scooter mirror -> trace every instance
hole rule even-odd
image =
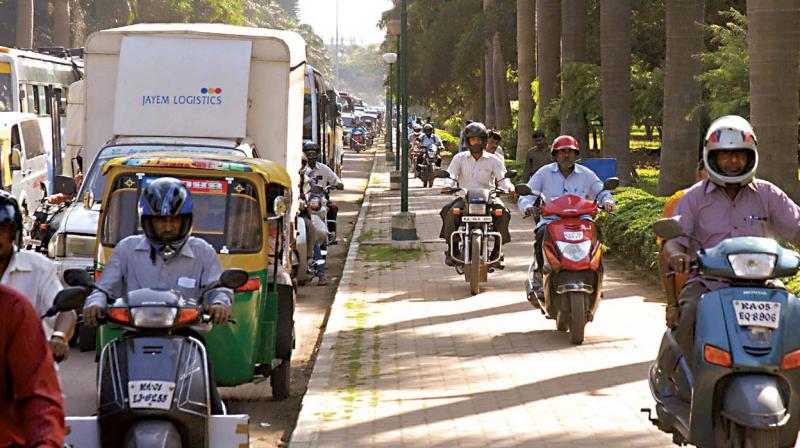
[[[53,189],[54,193],[60,193],[69,196],[74,196],[77,190],[77,185],[75,179],[67,176],[59,175],[54,177],[54,187]]]
[[[90,286],[92,282],[90,274],[84,269],[73,268],[71,269],[67,269],[64,273],[64,280],[67,285],[72,286],[81,286],[83,287]]]
[[[608,190],[608,191],[616,189],[619,185],[620,182],[618,177],[611,177],[607,179],[606,179],[603,186],[604,190]]]
[[[526,184],[517,184],[515,187],[515,192],[520,196],[524,196],[533,194],[533,193],[530,187]]]
[[[657,221],[653,224],[653,228],[656,235],[666,240],[684,236],[683,228],[680,222],[680,216],[675,216],[670,218],[664,218]]]
[[[435,177],[438,178],[445,179],[449,179],[451,174],[447,171],[442,169],[436,169],[435,172]]]
[[[43,317],[50,317],[55,315],[60,312],[70,311],[78,308],[82,306],[86,298],[87,292],[86,288],[79,286],[64,288],[56,294],[53,305],[46,313]]]
[[[220,277],[219,283],[223,286],[232,289],[236,289],[242,286],[247,282],[249,278],[249,274],[245,270],[241,269],[237,269],[229,269],[223,272]]]
[[[516,177],[517,173],[517,170],[508,170],[505,175],[505,179],[506,178],[510,179]]]

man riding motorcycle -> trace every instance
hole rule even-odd
[[[446,181],[447,185],[441,191],[444,195],[455,191],[456,180],[460,188],[467,190],[474,189],[493,189],[499,184],[505,192],[513,190],[513,186],[509,180],[505,178],[506,169],[503,163],[496,157],[485,152],[488,136],[486,128],[482,123],[474,122],[466,127],[464,133],[468,151],[459,153],[453,157],[448,169],[450,176]],[[456,260],[450,256],[450,236],[459,225],[460,217],[452,214],[452,208],[464,208],[465,203],[464,199],[459,197],[444,206],[441,211],[442,227],[439,236],[447,241],[448,249],[445,253],[447,266],[456,266]],[[510,242],[510,234],[508,229],[510,220],[510,214],[499,198],[494,198],[493,208],[502,210],[500,217],[493,214],[492,224],[495,231],[501,234],[502,240],[501,244],[495,244],[489,259],[497,258],[502,244]],[[504,268],[502,259],[492,265],[498,268]],[[459,257],[458,248],[454,248],[455,257]]]
[[[592,170],[575,163],[579,152],[579,146],[577,141],[573,136],[563,135],[555,139],[551,147],[551,155],[555,162],[543,166],[532,175],[527,184],[533,192],[540,192],[546,200],[551,201],[563,195],[572,194],[591,200],[597,199],[603,209],[607,212],[612,212],[615,208],[615,203],[610,193],[603,190],[603,183]],[[536,260],[537,270],[534,279],[534,288],[541,294],[542,285],[541,280],[543,262],[542,245],[547,223],[559,218],[547,217],[539,221],[536,228],[534,249]],[[525,195],[518,200],[518,208],[528,216],[539,216],[542,208],[534,202],[538,199],[538,195]]]
[[[415,168],[418,172],[422,157],[421,156],[423,151],[426,151],[431,145],[435,145],[438,149],[435,164],[437,167],[441,167],[441,157],[439,153],[444,147],[441,138],[435,134],[433,125],[428,123],[422,127],[423,133],[418,139],[418,155]]]
[[[703,158],[709,177],[689,188],[678,204],[674,216],[679,216],[685,234],[697,239],[704,248],[711,248],[727,238],[744,236],[765,237],[779,237],[796,244],[800,243],[800,209],[778,186],[767,181],[755,178],[758,161],[757,141],[751,125],[744,118],[733,115],[721,117],[713,122],[706,133],[703,150]],[[684,354],[694,353],[694,336],[698,302],[704,293],[727,286],[727,282],[721,279],[709,277],[700,277],[693,271],[679,296],[679,317],[675,336]],[[691,255],[699,249],[698,243],[686,237],[667,240],[664,246],[669,265],[676,273],[684,273],[689,271]],[[686,360],[692,366],[693,356],[686,356]]]
[[[220,279],[222,271],[218,256],[214,248],[202,238],[190,236],[193,218],[192,202],[189,190],[180,180],[173,178],[159,178],[149,183],[142,191],[139,207],[141,223],[144,234],[128,236],[117,244],[102,272],[102,278],[96,282],[96,289],[87,300],[83,312],[85,325],[95,326],[106,308],[108,300],[126,296],[129,291],[145,288],[178,290],[188,297],[200,299],[200,292],[207,286]],[[208,312],[214,324],[223,324],[228,321],[234,291],[219,286],[207,292],[204,303],[208,305]],[[224,407],[219,397],[209,362],[211,414],[224,414]],[[194,330],[207,331],[211,328],[207,325],[185,331],[205,344],[204,339]]]

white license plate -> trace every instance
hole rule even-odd
[[[492,222],[492,217],[490,216],[465,216],[461,218],[463,222]]]
[[[737,321],[740,326],[752,326],[765,327],[775,329],[779,327],[780,308],[781,304],[776,302],[758,301],[734,300],[733,303]]]
[[[146,380],[142,381],[128,381],[129,401],[129,408],[135,408],[162,409],[167,410],[170,408],[175,386],[174,382]]]

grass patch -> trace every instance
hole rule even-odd
[[[657,193],[659,170],[655,169],[639,168],[636,170],[639,178],[634,185],[634,187],[642,190],[650,194],[655,196]]]
[[[378,239],[386,236],[386,232],[382,230],[373,230],[371,229],[366,231],[362,231],[357,240],[359,244],[364,243],[362,242]]]
[[[424,249],[400,250],[395,248],[390,244],[378,244],[376,245],[363,245],[359,246],[359,254],[365,261],[372,262],[384,262],[388,263],[413,261],[419,259],[427,253]]]

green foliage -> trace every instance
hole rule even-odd
[[[355,46],[351,47],[344,57],[340,61],[339,89],[361,98],[370,104],[375,104],[386,95],[383,83],[386,70],[381,56],[382,52],[378,45]]]
[[[750,108],[749,81],[749,58],[747,36],[747,16],[732,8],[727,11],[721,11],[719,15],[729,20],[723,25],[712,24],[705,26],[705,30],[711,37],[711,43],[717,48],[707,49],[699,56],[705,67],[705,71],[698,78],[702,82],[705,92],[703,105],[711,117],[733,114],[748,117]]]
[[[657,189],[659,170],[653,169],[640,168],[636,170],[638,177],[634,185],[635,188],[640,189],[652,195],[657,195]]]
[[[453,152],[457,152],[458,150],[459,137],[451,134],[445,130],[436,128],[434,133],[441,138],[446,150]]]
[[[500,146],[502,146],[504,150],[506,160],[511,159],[515,159],[518,139],[518,131],[517,127],[512,127],[512,128],[499,131],[501,135],[502,139]]]
[[[648,69],[646,63],[642,61],[637,61],[632,64],[631,71],[631,116],[633,123],[642,126],[647,126],[651,128],[656,128],[660,131],[663,119],[664,77],[664,71],[658,67],[652,69]]]
[[[606,214],[599,215],[596,222],[602,233],[604,242],[610,249],[636,265],[651,268],[655,267],[657,263],[657,254],[656,237],[652,229],[653,223],[661,218],[666,198],[654,196],[641,189],[628,187],[622,187],[614,191],[613,195],[618,207],[614,215]]]

